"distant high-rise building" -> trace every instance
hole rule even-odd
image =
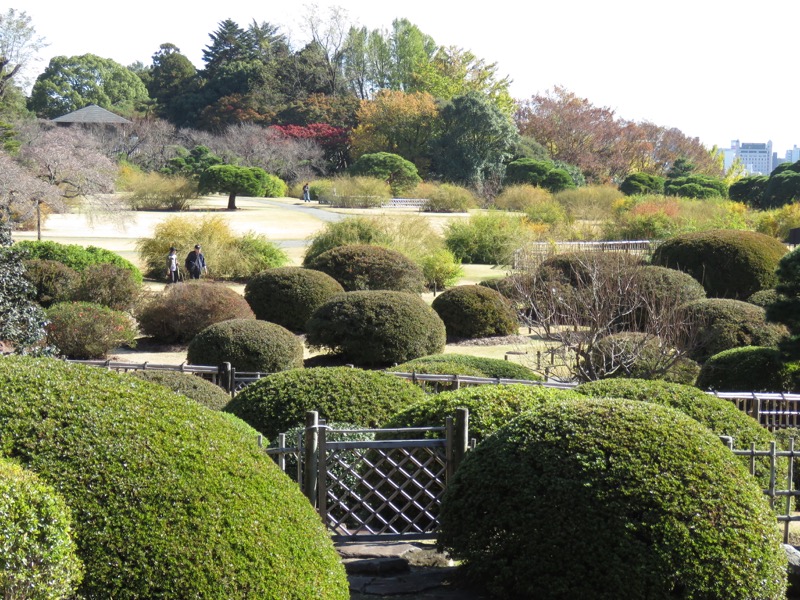
[[[772,152],[772,142],[762,143],[742,143],[738,140],[732,140],[730,149],[723,149],[724,163],[724,169],[729,169],[735,159],[739,159],[749,175],[769,175],[777,164],[777,154]]]
[[[794,163],[800,160],[800,148],[795,144],[792,149],[786,151],[786,154],[784,162],[789,162]]]

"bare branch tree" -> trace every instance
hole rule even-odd
[[[4,152],[0,151],[0,225],[8,226],[12,228],[32,224],[37,214],[37,208],[42,204],[46,204],[57,210],[63,210],[63,202],[58,189],[35,177],[26,169],[20,165]]]

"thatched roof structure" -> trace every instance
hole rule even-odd
[[[52,119],[52,122],[63,124],[81,123],[82,124],[130,124],[130,121],[96,105],[92,104],[78,110],[56,118]]]

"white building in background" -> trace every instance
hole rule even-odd
[[[794,163],[800,160],[800,148],[796,145],[791,149],[786,151],[786,154],[784,162],[789,162]]]
[[[777,154],[773,153],[771,140],[766,143],[742,143],[738,140],[732,140],[730,149],[723,149],[724,159],[724,166],[727,171],[733,163],[738,157],[749,175],[769,175],[773,169],[777,166]]]

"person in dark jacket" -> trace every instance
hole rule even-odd
[[[185,262],[185,267],[191,279],[199,279],[203,273],[207,273],[207,269],[204,257],[201,251],[201,247],[198,243],[194,248],[187,256]]]

